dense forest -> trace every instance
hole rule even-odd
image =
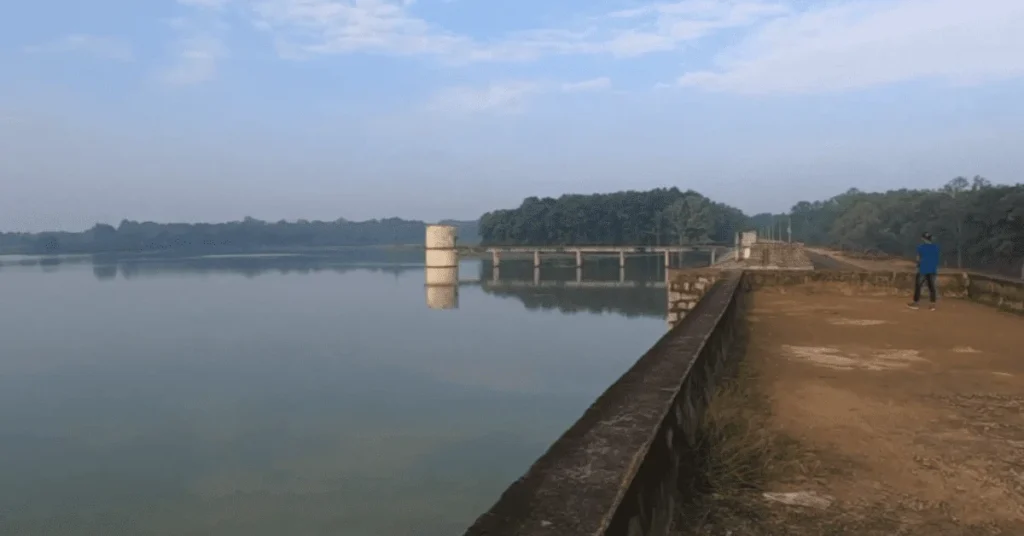
[[[329,222],[300,220],[293,222],[281,221],[273,223],[247,217],[241,221],[222,223],[164,223],[123,221],[116,227],[106,224],[98,224],[83,232],[0,233],[0,253],[45,254],[124,252],[176,252],[185,253],[278,251],[300,249],[348,246],[419,245],[423,243],[426,223],[419,221],[394,218],[357,222],[341,219]],[[475,222],[449,220],[444,222],[458,227],[460,243],[472,244],[478,241]]]
[[[758,223],[784,230],[791,220],[793,240],[867,253],[881,253],[912,258],[923,231],[931,232],[941,247],[945,266],[981,269],[1020,276],[1024,260],[1024,185],[998,186],[981,177],[970,179],[957,177],[938,189],[911,190],[905,189],[876,193],[868,193],[853,189],[824,201],[802,201],[793,206],[789,214],[773,216],[772,221]]]
[[[648,191],[628,191],[605,194],[580,195],[575,193],[557,198],[526,198],[518,208],[489,212],[480,217],[479,232],[484,244],[586,245],[591,244],[657,245],[711,242],[733,242],[734,233],[748,225],[748,218],[739,209],[713,201],[695,191],[681,191],[676,188],[661,188]]]

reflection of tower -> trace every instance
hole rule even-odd
[[[425,277],[427,306],[432,309],[453,309],[458,307],[458,253],[456,249],[456,227],[444,225],[430,225],[426,227],[425,248]]]

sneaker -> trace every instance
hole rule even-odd
[[[929,307],[930,312],[931,311],[935,311],[936,310],[936,306],[935,304],[931,304]]]
[[[919,307],[918,303],[914,302],[910,302],[912,303],[907,304],[908,307],[915,310],[919,308]]]

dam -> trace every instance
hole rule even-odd
[[[964,534],[987,527],[1009,534],[1024,533],[1024,490],[1017,476],[1024,460],[1024,362],[1019,357],[1024,341],[1020,313],[1024,312],[1024,283],[967,271],[940,275],[941,303],[936,312],[906,308],[915,274],[904,266],[866,266],[833,252],[805,248],[802,244],[752,242],[736,257],[703,269],[669,269],[665,279],[667,332],[594,402],[570,428],[464,532],[465,536],[624,536],[721,533],[742,534]],[[726,499],[709,482],[707,461],[718,455],[708,424],[729,414],[730,384],[746,394],[733,413],[744,412],[747,435],[773,447],[757,454],[765,467]]]

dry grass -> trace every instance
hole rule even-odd
[[[798,443],[771,427],[771,402],[760,389],[759,372],[755,364],[740,362],[720,383],[703,419],[698,435],[696,468],[700,476],[698,493],[683,510],[683,519],[679,519],[677,534],[686,535],[724,534],[726,530],[734,531],[746,526],[754,527],[763,523],[768,512],[762,496],[769,483],[814,473],[817,464],[810,460]]]

